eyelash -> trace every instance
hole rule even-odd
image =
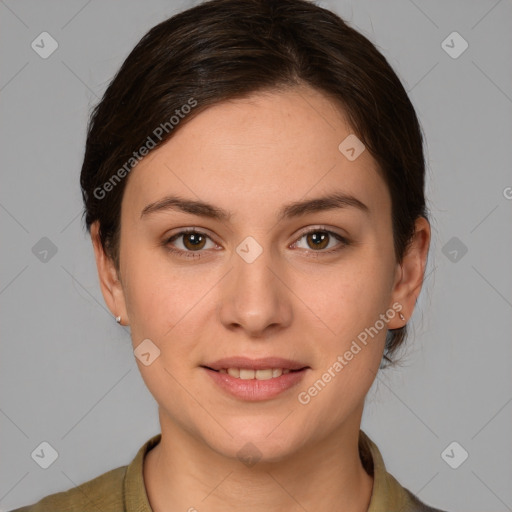
[[[206,233],[197,230],[193,228],[187,228],[173,235],[169,238],[163,241],[162,245],[171,253],[175,254],[180,257],[188,259],[197,258],[201,258],[201,253],[205,249],[198,251],[185,251],[175,248],[171,245],[173,241],[184,235],[193,233],[204,236],[212,240]],[[323,227],[316,227],[309,230],[302,232],[295,244],[308,234],[320,232],[330,234],[341,243],[333,249],[320,251],[305,250],[309,257],[316,257],[335,253],[350,245],[350,241],[344,237]]]

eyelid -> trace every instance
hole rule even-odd
[[[324,231],[338,236],[343,239],[347,239],[348,242],[348,238],[334,230],[337,228],[331,228],[325,225],[314,225],[306,228],[305,228],[299,232],[298,239],[299,239],[303,236],[312,232],[320,231]]]
[[[215,238],[208,229],[194,226],[188,226],[190,227],[177,228],[170,234],[166,234],[164,237],[165,240],[168,240],[174,237],[178,237],[180,235],[192,233],[196,233],[201,235],[205,235],[213,241],[215,241]]]

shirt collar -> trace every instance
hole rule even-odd
[[[127,512],[153,512],[151,508],[144,483],[143,472],[143,463],[145,455],[155,446],[161,441],[161,432],[151,438],[140,448],[132,462],[128,465],[124,480],[124,496],[125,500],[124,507]]]
[[[359,449],[362,462],[365,469],[368,473],[373,475],[373,488],[369,507],[367,512],[386,512],[390,510],[405,510],[409,503],[409,498],[407,492],[392,475],[388,473],[381,454],[376,444],[360,429],[359,440]]]

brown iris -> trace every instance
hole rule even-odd
[[[183,236],[183,243],[186,248],[190,250],[196,249],[201,250],[204,246],[205,241],[206,237],[199,233],[184,233]],[[188,241],[192,245],[188,247]]]
[[[326,231],[317,231],[306,234],[308,245],[317,249],[324,249],[328,245],[329,235]],[[313,241],[313,246],[309,245],[309,241]]]

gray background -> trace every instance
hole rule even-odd
[[[159,430],[156,405],[140,377],[131,348],[128,329],[117,325],[105,306],[99,288],[90,240],[82,229],[79,175],[83,154],[87,116],[134,45],[154,24],[194,4],[189,1],[0,1],[0,142],[2,151],[0,217],[3,244],[0,277],[1,336],[0,387],[0,509],[4,511],[69,488],[131,461],[140,446]],[[417,110],[426,135],[429,205],[432,215],[433,236],[425,286],[411,323],[413,327],[402,368],[380,373],[368,396],[362,427],[380,448],[389,472],[427,503],[452,511],[512,511],[512,417],[511,340],[512,316],[511,227],[512,191],[511,155],[512,129],[512,1],[329,1],[320,2],[343,17],[378,46],[402,79]],[[35,463],[30,454],[44,440],[58,450],[59,458],[45,471]],[[43,60],[30,46],[42,31],[49,32],[60,46],[51,56]],[[458,469],[452,469],[440,455],[452,441],[457,441],[470,455]],[[455,30],[470,44],[458,58],[452,58],[440,44]],[[43,261],[34,246],[45,236],[58,248]],[[460,456],[460,448],[454,450],[452,460]],[[460,49],[460,41],[448,44]]]

